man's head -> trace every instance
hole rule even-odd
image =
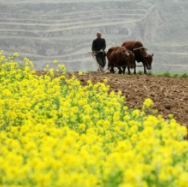
[[[97,38],[101,38],[101,32],[98,31],[96,35],[97,35]]]

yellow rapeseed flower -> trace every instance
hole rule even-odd
[[[66,75],[66,71],[64,65],[57,65],[61,68],[62,74],[58,77],[56,76],[55,69],[51,69],[44,75],[38,76],[31,70],[33,63],[28,59],[24,57],[24,63],[20,64],[14,61],[12,57],[6,57],[0,52],[0,135],[0,186],[15,186],[19,187],[32,186],[38,186],[55,187],[62,186],[73,187],[77,186],[86,187],[101,187],[105,186],[120,187],[136,187],[140,186],[144,187],[173,186],[187,187],[188,149],[188,142],[184,141],[184,137],[187,133],[187,128],[178,124],[172,115],[167,121],[161,116],[157,116],[153,109],[154,103],[150,98],[146,99],[141,110],[136,109],[132,110],[124,105],[125,100],[121,92],[117,93],[113,92],[109,93],[109,87],[106,79],[101,83],[94,84],[89,80],[87,85],[84,88],[75,76],[69,79]]]

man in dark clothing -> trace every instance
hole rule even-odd
[[[105,51],[104,51],[106,47],[106,43],[105,39],[101,38],[101,34],[99,31],[97,34],[97,38],[93,41],[92,46],[92,51],[94,56],[95,56],[98,63],[99,67],[98,71],[104,71],[104,68],[106,64],[106,56]]]

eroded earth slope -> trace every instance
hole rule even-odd
[[[54,59],[66,64],[67,70],[71,71],[80,70],[95,70],[96,66],[90,54],[92,40],[95,38],[95,33],[100,29],[107,42],[107,48],[113,46],[120,45],[126,40],[141,40],[151,53],[155,53],[154,60],[153,71],[162,72],[168,71],[177,72],[188,72],[188,56],[187,51],[188,29],[187,18],[188,2],[185,0],[132,0],[118,0],[114,1],[104,0],[44,0],[0,0],[0,50],[3,49],[8,55],[16,52],[20,53],[21,57],[27,57],[34,61],[36,70],[44,68],[47,63],[52,63]]]

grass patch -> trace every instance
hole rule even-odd
[[[156,76],[171,77],[186,78],[188,78],[188,73],[174,73],[166,72],[158,73],[148,72],[147,75],[152,76]],[[145,73],[142,71],[138,71],[137,73],[138,75],[142,75]]]

